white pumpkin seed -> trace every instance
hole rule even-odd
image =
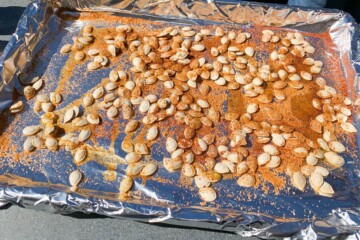
[[[340,152],[345,152],[346,149],[344,145],[341,143],[337,141],[333,141],[328,144],[329,148],[335,152],[342,153]]]
[[[176,171],[182,168],[183,163],[181,159],[179,158],[174,159],[168,158],[164,158],[163,161],[164,166],[167,171],[172,172]]]
[[[255,184],[255,180],[254,176],[251,175],[247,173],[244,174],[238,178],[237,183],[239,186],[246,187],[251,187]]]
[[[201,176],[195,176],[194,181],[195,179],[195,185],[199,188],[205,188],[210,186],[211,184],[209,180],[208,180],[206,176],[199,175]]]
[[[205,188],[201,188],[200,187],[199,192],[201,199],[207,202],[210,202],[215,201],[216,197],[217,199],[217,195],[215,191],[215,190],[209,187],[203,187]]]
[[[309,153],[309,154],[306,158],[306,160],[307,164],[312,165],[313,165],[313,166],[317,164],[318,160],[319,159],[315,157],[313,153]]]
[[[23,146],[23,150],[26,152],[30,152],[34,150],[35,148],[35,147],[32,142],[32,139],[31,138],[27,138],[24,143]]]
[[[104,94],[104,89],[103,87],[99,87],[97,88],[93,91],[92,95],[94,99],[100,99]]]
[[[279,156],[272,156],[271,155],[270,160],[266,165],[266,167],[272,168],[276,168],[277,167],[281,164],[281,160]]]
[[[184,149],[178,148],[178,149],[171,153],[171,158],[175,159],[175,158],[179,157],[184,153]]]
[[[54,92],[51,92],[50,95],[50,99],[51,103],[55,105],[60,104],[62,100],[62,96],[58,93]]]
[[[314,171],[319,173],[324,177],[328,176],[329,174],[329,169],[328,171],[325,167],[319,166],[315,166]]]
[[[274,145],[268,144],[263,147],[264,152],[269,153],[271,155],[277,155],[281,153],[279,151]]]
[[[41,131],[41,127],[39,126],[28,126],[24,128],[23,131],[23,135],[25,136],[29,136],[34,135],[40,131]]]
[[[79,141],[82,142],[86,141],[91,135],[91,133],[90,129],[83,129],[85,130],[81,130],[79,134]]]
[[[138,162],[130,164],[129,164],[126,170],[126,174],[129,176],[134,176],[139,174],[142,170],[144,166],[142,163]]]
[[[88,114],[86,120],[87,118],[87,121],[91,124],[98,124],[100,123],[100,119],[99,115],[95,114]]]
[[[202,44],[196,44],[192,46],[192,48],[195,52],[196,51],[200,52],[205,50],[205,46]]]
[[[83,98],[82,103],[83,101],[83,106],[86,107],[88,107],[92,105],[95,101],[94,97],[91,95],[85,95]]]
[[[87,154],[87,152],[85,148],[80,148],[76,150],[74,155],[74,159],[75,163],[80,163],[86,158]]]
[[[292,182],[294,187],[298,188],[300,191],[304,191],[305,186],[306,184],[306,180],[304,176],[301,172],[298,171],[294,173],[292,177]]]
[[[71,186],[71,190],[74,191],[76,191],[79,183],[81,182],[83,176],[81,172],[78,170],[74,170],[76,171],[71,172],[69,176],[69,182]]]
[[[139,107],[139,111],[142,113],[145,113],[149,110],[150,106],[150,102],[148,100],[144,100],[140,103]]]
[[[265,153],[260,154],[257,159],[258,165],[261,165],[259,166],[267,164],[270,160],[271,158],[270,154],[267,152],[263,152]]]
[[[166,150],[170,153],[174,152],[177,148],[177,144],[176,140],[170,137],[168,137],[166,141]]]
[[[126,162],[129,163],[134,163],[139,161],[142,157],[142,155],[136,152],[130,152],[132,153],[128,153],[125,157]]]
[[[221,174],[228,173],[230,172],[229,168],[223,163],[221,162],[217,162],[219,163],[216,163],[214,167],[214,171]]]
[[[247,107],[246,111],[248,112],[246,113],[252,114],[258,111],[259,106],[257,105],[259,104],[254,103],[250,103]]]
[[[324,181],[322,185],[319,189],[318,191],[319,195],[325,196],[328,197],[332,197],[335,192],[334,191],[332,187],[329,183]]]
[[[329,165],[333,167],[338,168],[344,165],[345,163],[344,159],[336,153],[334,152],[329,151],[329,152],[324,153],[325,160]]]
[[[17,113],[23,110],[24,106],[23,102],[20,100],[18,101],[12,105],[10,107],[10,109],[9,107],[11,113]]]
[[[323,182],[324,182],[323,177],[321,174],[315,171],[311,174],[311,175],[309,179],[309,181],[310,185],[313,190],[318,191],[321,186],[322,186]]]
[[[154,174],[157,170],[158,167],[157,166],[155,163],[150,163],[146,164],[140,173],[141,176],[150,176]]]
[[[348,122],[342,122],[341,124],[341,128],[345,131],[351,133],[357,133],[357,130],[353,124]]]
[[[37,91],[38,91],[42,88],[44,81],[40,78],[35,82],[33,83],[32,87]]]
[[[250,56],[251,57],[254,55],[255,51],[252,47],[246,47],[244,51],[246,55]]]

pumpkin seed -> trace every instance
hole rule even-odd
[[[108,45],[107,49],[112,56],[115,57],[116,57],[118,52],[118,48],[117,48],[113,45]]]
[[[93,104],[95,100],[93,96],[91,95],[85,95],[83,98],[82,102],[83,102],[84,107],[88,107],[92,105]]]
[[[176,140],[170,137],[168,137],[166,141],[166,150],[170,153],[174,152],[177,148],[177,144]]]
[[[125,128],[125,132],[127,133],[135,131],[138,127],[139,126],[139,122],[136,120],[131,120],[126,124]]]
[[[134,183],[133,179],[131,177],[127,176],[121,181],[119,190],[121,194],[125,194],[129,192],[131,189]]]
[[[329,165],[333,167],[338,168],[344,165],[345,163],[344,159],[340,156],[337,154],[333,152],[329,151],[329,152],[324,153],[325,160]]]
[[[296,147],[298,148],[294,148],[293,151],[294,155],[298,157],[305,158],[308,154],[308,152],[306,148],[302,147]]]
[[[34,88],[31,86],[27,86],[23,89],[23,93],[26,99],[26,100],[30,100],[36,95],[36,91],[35,88]]]
[[[306,180],[304,176],[301,172],[298,171],[294,173],[292,177],[292,182],[294,187],[298,188],[300,191],[304,191],[305,186],[306,184]]]
[[[313,153],[309,153],[309,154],[306,158],[306,160],[307,164],[312,165],[316,165],[318,161],[318,158],[315,157]]]
[[[46,113],[49,112],[53,112],[55,108],[55,106],[51,103],[42,103],[41,106],[42,110]]]
[[[67,123],[71,121],[75,116],[75,113],[73,108],[69,109],[65,112],[65,114],[63,118],[63,123]]]
[[[35,148],[35,147],[32,142],[32,139],[31,138],[27,138],[24,143],[23,146],[23,150],[26,152],[30,152],[34,150]]]
[[[59,93],[51,92],[50,95],[50,100],[52,104],[56,105],[61,103],[62,99],[62,97]]]
[[[196,44],[192,46],[192,48],[195,52],[196,51],[200,52],[205,50],[205,46],[202,44]]]
[[[71,172],[69,176],[69,182],[71,186],[71,190],[74,191],[76,191],[79,183],[81,182],[83,176],[81,172],[78,170],[74,170],[76,171]]]
[[[247,113],[252,114],[258,111],[259,106],[257,105],[259,104],[253,103],[252,103],[248,105],[247,108]]]
[[[246,55],[251,56],[249,57],[253,57],[253,56],[255,52],[255,50],[251,47],[246,47],[244,51]]]
[[[195,167],[193,165],[186,163],[182,166],[182,174],[187,177],[194,177],[196,173]]]
[[[337,141],[333,141],[328,144],[329,148],[335,152],[336,152],[340,153],[345,151],[346,150],[345,146],[341,143]]]
[[[93,91],[92,95],[94,99],[100,99],[104,94],[104,89],[103,87],[99,87],[97,88]]]
[[[83,161],[86,157],[87,156],[87,152],[85,148],[80,148],[76,150],[74,155],[74,159],[75,163],[79,163]]]
[[[181,159],[179,158],[173,159],[169,158],[165,158],[164,157],[163,162],[165,169],[169,171],[169,172],[173,172],[178,170],[182,167],[183,163]]]
[[[17,113],[23,110],[24,109],[24,105],[22,101],[20,100],[18,101],[12,105],[10,107],[10,109],[9,107],[11,113]]]
[[[223,163],[221,162],[217,162],[219,163],[216,163],[214,167],[214,171],[221,174],[228,173],[230,172],[229,168]]]
[[[43,148],[43,143],[40,139],[39,137],[33,137],[35,138],[31,138],[31,143],[34,147],[39,149],[42,148]]]
[[[91,135],[91,133],[90,129],[83,129],[85,130],[81,130],[79,134],[79,141],[82,142],[86,141]]]
[[[319,195],[325,196],[328,197],[333,197],[331,196],[335,193],[332,187],[329,183],[324,181],[322,185],[318,190]]]
[[[239,186],[246,187],[251,187],[255,184],[255,180],[254,176],[251,175],[247,173],[244,174],[238,178],[237,183]]]
[[[95,125],[100,123],[100,119],[99,115],[95,114],[88,114],[86,120],[87,118],[87,120],[90,124],[94,124]]]
[[[310,185],[313,190],[318,191],[319,189],[322,185],[324,181],[323,178],[323,176],[319,173],[315,171],[313,172],[312,172],[310,177],[309,180]]]
[[[171,158],[175,159],[175,158],[179,157],[184,153],[184,149],[178,148],[180,149],[178,149],[171,153]]]
[[[146,164],[140,173],[141,176],[150,176],[154,174],[157,170],[158,167],[157,166],[155,163],[150,163]]]
[[[129,163],[134,163],[139,161],[142,157],[142,155],[136,152],[130,152],[132,153],[128,153],[125,157],[126,162]]]
[[[341,128],[345,131],[351,133],[357,133],[357,130],[353,124],[348,122],[342,122],[341,124]]]
[[[207,177],[201,175],[199,176],[195,176],[194,181],[195,179],[195,185],[199,188],[205,188],[210,186],[211,184],[209,180],[208,181]]]
[[[279,151],[274,145],[268,144],[263,147],[264,152],[269,153],[271,155],[277,155],[281,153]]]
[[[207,202],[210,202],[215,201],[216,197],[217,199],[217,195],[215,191],[215,190],[209,187],[203,187],[205,188],[201,188],[200,187],[199,192],[201,199]]]
[[[40,131],[41,131],[41,127],[39,126],[28,126],[24,128],[23,131],[23,135],[25,136],[29,136],[34,135]]]
[[[129,176],[134,176],[139,174],[142,170],[144,166],[142,163],[138,162],[134,163],[129,164],[126,170],[126,174]]]
[[[246,162],[240,162],[237,166],[237,174],[241,175],[245,173],[249,170],[249,168]]]
[[[70,44],[65,44],[65,45],[61,47],[60,52],[60,53],[64,54],[65,53],[69,53],[71,50],[72,45]]]
[[[311,165],[303,165],[300,170],[303,175],[307,177],[310,177],[311,175],[314,171],[315,167]]]
[[[144,100],[140,103],[139,107],[139,111],[142,113],[145,113],[149,110],[150,106],[150,102],[148,100]]]
[[[314,171],[319,173],[324,177],[328,176],[329,175],[329,171],[324,167],[320,166],[315,166]]]
[[[271,157],[269,153],[265,152],[265,153],[260,154],[257,159],[258,161],[258,165],[264,165],[268,163],[270,161]]]
[[[39,79],[33,83],[32,87],[37,91],[39,91],[42,87],[44,82],[41,78],[37,78]]]

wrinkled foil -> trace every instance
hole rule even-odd
[[[172,225],[193,227],[238,233],[244,236],[257,236],[263,238],[281,238],[286,237],[315,239],[341,235],[360,237],[360,206],[359,202],[360,170],[359,157],[349,161],[349,188],[342,194],[330,199],[315,195],[302,196],[302,198],[286,197],[279,195],[265,195],[258,191],[260,197],[252,202],[247,202],[247,209],[252,209],[252,205],[263,205],[264,212],[255,209],[246,211],[238,209],[214,208],[191,206],[183,204],[171,204],[171,199],[163,199],[147,187],[137,186],[150,198],[122,202],[116,201],[116,194],[108,189],[69,192],[66,183],[67,175],[61,177],[61,173],[46,172],[43,181],[32,181],[36,177],[30,169],[13,169],[9,167],[0,170],[0,206],[10,203],[24,207],[56,213],[67,214],[74,212],[95,213],[112,217],[123,217],[155,223],[160,222]],[[38,0],[30,4],[23,13],[15,33],[9,42],[0,58],[0,119],[1,125],[7,124],[6,109],[12,104],[14,95],[21,94],[22,86],[31,82],[33,72],[29,68],[36,68],[33,57],[43,49],[53,37],[54,30],[59,24],[56,14],[60,6],[70,12],[83,11],[106,11],[120,16],[139,17],[152,20],[188,24],[220,23],[239,24],[243,26],[268,26],[308,32],[329,32],[340,56],[350,60],[350,62],[342,62],[344,75],[351,84],[347,84],[353,101],[359,91],[360,57],[360,42],[358,26],[348,14],[335,10],[320,10],[290,7],[271,4],[266,5],[254,3],[226,1],[165,0],[161,1],[149,0],[68,0],[52,1]],[[315,214],[310,218],[301,213],[305,209],[311,209]],[[83,171],[102,170],[93,165]],[[279,213],[277,208],[269,205],[270,200],[282,209]],[[69,26],[68,31],[73,31],[72,26]],[[34,70],[37,74],[44,70]],[[150,186],[157,184],[150,181]],[[167,185],[154,186],[161,188]],[[296,214],[289,214],[292,210]]]

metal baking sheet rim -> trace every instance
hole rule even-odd
[[[144,206],[140,204],[104,200],[100,198],[86,198],[76,193],[67,193],[58,189],[46,187],[27,187],[0,182],[0,208],[9,203],[18,205],[22,207],[62,214],[69,214],[74,212],[95,213],[112,217],[124,217],[139,221],[145,221],[155,223],[159,222],[178,226],[234,232],[243,236],[257,236],[263,238],[281,238],[290,236],[294,238],[322,238],[344,234],[350,237],[360,237],[360,208],[338,209],[333,209],[331,214],[327,217],[322,219],[288,220],[281,221],[270,216],[265,216],[260,213],[252,213],[244,212],[231,219],[196,208],[175,208]],[[6,47],[3,54],[0,58],[0,113],[10,106],[14,87],[14,82],[19,81],[20,74],[27,68],[31,61],[31,56],[36,45],[46,33],[46,15],[56,11],[55,4],[79,10],[88,10],[97,11],[102,10],[111,11],[110,7],[99,7],[96,0],[88,1],[84,0],[72,1],[65,0],[50,2],[39,0],[28,5],[19,22],[18,28]],[[322,15],[324,21],[335,14],[338,20],[338,24],[346,24],[345,28],[337,28],[332,25],[333,29],[332,35],[343,30],[351,40],[351,49],[340,49],[351,56],[351,62],[356,72],[356,78],[358,78],[360,71],[360,41],[359,27],[349,15],[343,12],[335,10],[320,10],[297,8],[290,8],[273,4],[265,6],[260,4],[244,3],[241,7],[250,9],[254,11],[263,13],[262,20],[269,17],[264,13],[269,13],[271,9],[278,11],[285,10],[283,18],[289,16],[292,11],[301,19],[313,23],[314,17]],[[124,1],[124,6],[127,12],[133,12],[145,15],[147,7],[152,8],[157,4],[165,4],[171,1],[171,5],[185,3],[181,0],[153,1],[144,0],[130,6],[131,1]],[[241,6],[233,1],[227,2],[221,1],[217,2],[209,1],[209,6],[216,10],[218,20],[230,19],[226,13],[217,8],[217,3],[230,9],[236,5]],[[307,22],[277,21],[261,22],[268,25],[285,24],[300,27]],[[186,6],[193,4],[207,4],[202,1],[195,2],[186,0]],[[180,17],[200,17],[189,10],[189,14]],[[25,55],[27,59],[20,65],[17,60]],[[357,79],[354,80],[357,93],[359,90]]]

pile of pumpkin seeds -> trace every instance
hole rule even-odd
[[[36,96],[33,108],[35,112],[42,113],[40,125],[24,127],[23,134],[26,138],[23,149],[28,152],[44,148],[55,151],[62,147],[73,154],[75,163],[79,164],[86,159],[89,146],[85,144],[92,134],[89,125],[100,125],[104,120],[96,113],[86,113],[86,108],[94,106],[99,110],[105,110],[108,120],[114,120],[120,117],[127,121],[125,132],[129,135],[142,126],[147,128],[145,143],[134,143],[129,140],[123,140],[121,147],[127,154],[124,159],[127,163],[126,176],[121,182],[119,191],[121,195],[127,195],[133,187],[134,179],[139,176],[149,177],[157,172],[158,164],[170,172],[180,171],[183,176],[193,179],[202,200],[208,202],[216,201],[217,194],[212,186],[221,180],[224,174],[231,174],[238,179],[236,183],[243,188],[254,187],[256,183],[256,172],[258,168],[277,168],[282,164],[281,153],[283,148],[290,147],[293,155],[302,159],[304,163],[300,170],[294,172],[289,168],[287,172],[295,188],[304,191],[307,184],[318,194],[330,197],[334,194],[334,188],[325,180],[329,173],[329,168],[341,168],[345,162],[341,155],[347,148],[336,138],[335,129],[342,129],[343,133],[357,133],[356,127],[351,123],[351,100],[338,92],[319,76],[323,68],[323,63],[310,57],[316,50],[300,32],[288,32],[284,37],[269,30],[263,30],[261,40],[265,43],[276,43],[279,47],[268,55],[271,62],[283,63],[281,70],[274,71],[270,65],[255,62],[256,49],[243,45],[253,37],[247,32],[227,31],[218,26],[215,30],[204,29],[198,30],[191,27],[168,27],[147,33],[141,38],[132,27],[127,25],[121,25],[113,29],[113,35],[105,35],[102,40],[106,42],[108,52],[113,58],[129,51],[129,61],[133,67],[128,71],[120,70],[111,70],[108,77],[109,81],[100,84],[93,91],[82,96],[82,104],[85,109],[84,114],[80,114],[79,106],[72,106],[65,109],[55,110],[62,100],[62,96],[58,93],[35,95],[42,87],[43,81],[39,79],[31,86],[24,87],[24,95],[28,101]],[[312,130],[323,135],[314,142],[290,126],[253,121],[252,116],[260,111],[264,111],[270,120],[281,121],[283,116],[271,108],[271,101],[280,102],[286,100],[285,88],[292,88],[301,91],[306,81],[315,81],[318,87],[317,96],[312,102],[314,108],[323,112],[309,123]],[[76,62],[81,63],[87,55],[90,60],[87,64],[88,72],[109,66],[110,59],[94,45],[93,26],[85,26],[79,37],[74,38],[74,43],[65,45],[60,49],[61,54],[72,53]],[[207,95],[210,91],[209,80],[229,91],[241,91],[246,98],[257,100],[246,106],[246,113],[220,112],[207,101]],[[154,162],[143,163],[144,156],[151,154],[149,146],[158,139],[160,132],[157,123],[173,117],[184,130],[183,137],[166,136],[165,147],[168,153],[163,159],[162,164]],[[229,136],[219,137],[209,133],[201,138],[196,133],[202,126],[212,127],[221,120],[228,121]],[[144,85],[163,84],[164,90],[170,92],[170,97],[163,98],[144,92]],[[263,151],[255,157],[248,153],[248,135],[253,135],[255,140],[263,145]],[[303,58],[303,66],[308,66],[308,71],[298,71],[295,66],[286,64],[286,60],[289,55]],[[78,169],[70,174],[69,181],[74,192],[84,176]],[[57,136],[57,130],[66,123],[80,130],[66,133],[62,136]],[[210,48],[206,47],[202,40],[214,37],[220,37],[219,44]],[[10,107],[11,113],[18,113],[24,108],[23,104],[20,100]],[[273,95],[264,94],[266,87],[270,82],[273,86]],[[200,165],[196,160],[198,156],[206,156],[205,165]],[[189,88],[199,89],[200,94],[196,96],[189,94]],[[193,57],[195,52],[210,55],[210,59],[203,57]],[[142,120],[134,120],[137,111],[143,115]],[[186,72],[181,70],[186,66],[190,66],[190,70]],[[164,63],[172,63],[172,67],[164,67]]]

